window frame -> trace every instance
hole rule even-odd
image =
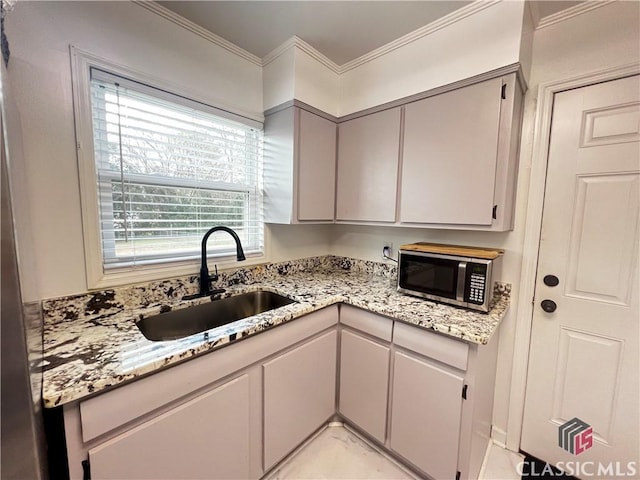
[[[262,130],[264,117],[230,108],[212,100],[202,99],[181,87],[123,66],[70,46],[77,154],[87,286],[90,290],[183,275],[196,274],[200,261],[200,253],[178,259],[160,259],[130,266],[104,268],[100,222],[99,189],[94,150],[91,95],[91,69],[97,69],[148,86],[154,93],[158,91],[171,92],[170,97],[178,96],[203,105],[206,109],[224,118],[237,121]],[[261,251],[247,254],[247,261],[242,264],[247,265],[265,262],[267,257],[268,231],[265,225],[263,232],[263,245]],[[223,268],[237,266],[235,252],[219,254],[211,254],[207,256]]]

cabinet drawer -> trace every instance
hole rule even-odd
[[[439,335],[422,329],[398,322],[396,322],[393,337],[393,343],[404,348],[449,365],[460,370],[466,371],[467,367],[469,347],[467,343]]]
[[[361,331],[381,339],[390,343],[392,336],[393,321],[384,317],[353,307],[345,305],[341,305],[340,310],[340,323]]]

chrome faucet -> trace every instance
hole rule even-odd
[[[233,238],[236,244],[237,261],[244,261],[246,259],[240,239],[235,231],[225,226],[215,226],[206,232],[202,240],[200,279],[200,292],[198,296],[205,296],[213,293],[210,286],[210,281],[218,281],[217,264],[215,267],[215,275],[210,275],[207,265],[207,256],[206,252],[207,248],[207,241],[211,234],[217,231],[224,231],[230,234]]]

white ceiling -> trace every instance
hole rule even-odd
[[[459,0],[448,1],[434,0],[410,1],[395,0],[391,1],[158,1],[159,4],[261,58],[296,34],[337,64],[341,65],[463,7],[472,2]],[[555,1],[541,0],[536,2],[540,18],[549,15],[581,2],[578,1]]]

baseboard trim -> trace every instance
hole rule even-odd
[[[507,435],[506,431],[498,428],[492,425],[491,434],[491,441],[502,448],[506,448]]]

